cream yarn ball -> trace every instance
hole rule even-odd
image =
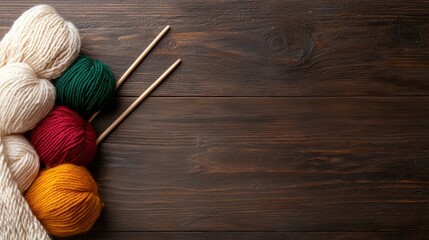
[[[48,114],[55,104],[55,88],[51,82],[47,80],[37,78],[32,68],[28,65],[24,63],[12,63],[0,68],[0,135],[4,136],[17,133],[23,133],[33,128]]]
[[[11,135],[5,136],[2,139],[4,145],[5,151],[7,157],[6,161],[11,172],[13,178],[16,182],[20,191],[20,192],[24,192],[31,184],[38,175],[39,167],[39,158],[35,150],[27,140],[25,137],[20,134]]]
[[[19,62],[24,62],[30,65],[34,70],[39,78],[51,80],[59,77],[77,57],[79,53],[81,43],[78,31],[72,23],[64,20],[61,16],[56,13],[55,9],[47,5],[38,5],[23,13],[14,23],[10,30],[4,37],[0,44],[0,67],[10,63]]]

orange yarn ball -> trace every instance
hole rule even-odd
[[[89,231],[99,216],[103,205],[99,196],[97,186],[90,174],[85,168],[71,164],[63,164],[52,168],[42,171],[28,190],[25,197],[34,214],[50,234],[60,237],[64,237],[82,233]]]

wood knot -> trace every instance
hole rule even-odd
[[[268,36],[268,40],[267,40],[270,47],[275,51],[280,51],[286,48],[286,41],[284,37],[278,32],[275,32],[270,35],[272,36]]]
[[[301,65],[309,61],[311,57],[314,47],[314,41],[311,28],[305,25],[286,29],[286,28],[280,30],[279,28],[275,27],[271,28],[269,32],[265,35],[265,40],[271,51],[272,56],[277,56],[285,57],[291,65]]]
[[[176,49],[178,45],[176,41],[174,39],[170,38],[171,39],[168,39],[167,43],[168,49]]]

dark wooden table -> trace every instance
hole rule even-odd
[[[50,4],[79,28],[83,43],[83,52],[108,63],[118,78],[166,24],[172,25],[172,29],[119,91],[109,109],[94,123],[99,132],[112,121],[170,65],[178,58],[184,60],[180,67],[101,144],[96,161],[91,166],[105,204],[103,214],[91,232],[72,239],[234,239],[429,239],[429,0],[360,0],[199,1],[195,0],[167,1],[89,1],[42,1]],[[0,29],[2,36],[22,12],[40,1],[9,1],[0,3]]]

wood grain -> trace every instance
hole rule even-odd
[[[374,240],[382,239],[391,240],[403,239],[412,240],[420,240],[427,239],[426,237],[429,233],[422,231],[418,232],[400,231],[394,232],[349,232],[345,233],[319,232],[314,232],[298,233],[294,232],[290,233],[278,232],[250,233],[248,232],[244,233],[240,232],[218,233],[196,232],[191,233],[187,232],[170,233],[160,232],[138,232],[128,233],[104,232],[106,233],[94,232],[86,235],[80,236],[81,240],[91,239],[92,240],[101,239],[105,240],[122,239],[168,240],[180,240],[184,239],[191,240],[203,239],[208,240],[237,240],[241,239],[252,240],[268,239],[273,240],[312,240],[316,239],[321,240],[329,240],[333,239],[344,240],[361,240],[359,239]]]
[[[429,132],[420,130],[429,128],[429,100],[425,97],[402,98],[190,98],[150,98],[116,129],[100,147],[98,160],[94,169],[107,207],[96,229],[107,229],[114,231],[375,231],[398,229],[429,230],[429,189],[427,164]],[[120,104],[98,120],[97,126],[108,124],[117,112],[131,102],[132,98],[121,98]]]
[[[174,0],[133,0],[17,1],[5,0],[0,6],[0,36],[4,35],[18,15],[37,3],[52,4],[61,15],[75,23],[81,33],[83,52],[108,64],[119,78],[139,54],[166,25],[172,25],[171,30],[118,92],[118,97],[94,123],[98,133],[106,127],[169,66],[180,57],[183,61],[182,65],[101,144],[96,160],[89,166],[98,182],[106,206],[101,218],[91,232],[71,239],[317,239],[429,239],[429,0],[398,1],[394,0],[317,0],[309,1],[287,0],[222,1]]]
[[[192,0],[174,1],[111,1],[100,0],[94,1],[79,0],[66,2],[48,1],[63,15],[74,22],[81,32],[83,43],[83,51],[108,63],[119,77],[165,25],[172,25],[172,30],[118,93],[122,96],[138,96],[146,87],[151,82],[179,57],[183,60],[183,64],[167,83],[162,85],[154,94],[158,96],[331,96],[428,95],[429,85],[427,78],[429,74],[429,1],[421,0],[405,1],[382,0],[376,1],[328,0],[306,1],[287,0],[247,1],[204,1]],[[6,32],[12,21],[35,2],[31,1],[3,1],[0,15],[1,33]]]

